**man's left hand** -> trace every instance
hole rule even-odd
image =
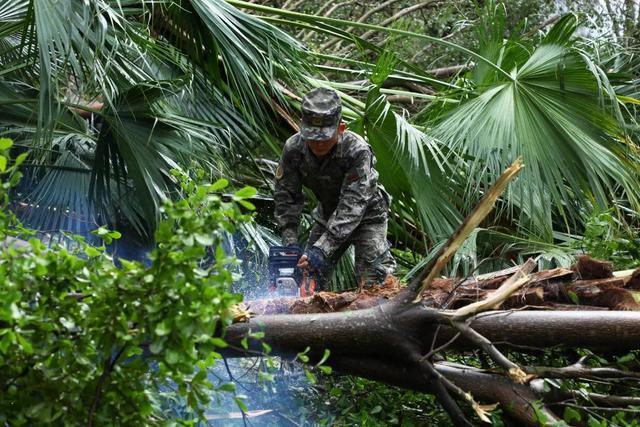
[[[300,268],[315,271],[321,271],[324,269],[326,262],[326,256],[323,250],[317,247],[311,246],[307,251],[300,259],[297,265]]]

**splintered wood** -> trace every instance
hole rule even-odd
[[[512,294],[500,305],[498,309],[615,310],[640,310],[640,269],[614,275],[611,263],[594,259],[587,256],[581,256],[571,269],[558,268],[531,273],[526,284]],[[245,302],[245,308],[254,314],[297,314],[335,312],[363,309],[380,305],[397,295],[402,288],[396,278],[389,278],[384,284],[364,289],[360,291],[332,292],[319,292],[308,298],[277,298]],[[500,271],[466,278],[435,278],[428,289],[422,290],[421,299],[423,304],[437,309],[457,309],[486,299],[508,279],[516,273],[520,265]]]

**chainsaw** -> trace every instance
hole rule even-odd
[[[270,248],[269,253],[268,267],[269,271],[269,292],[278,296],[286,296],[305,297],[315,294],[316,279],[314,275],[297,267],[297,263],[302,255],[302,251],[298,248],[287,247],[283,246],[275,246]]]

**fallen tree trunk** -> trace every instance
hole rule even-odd
[[[307,350],[311,360],[321,360],[326,349],[330,351],[329,365],[339,371],[407,388],[435,394],[456,425],[471,425],[459,407],[459,402],[468,402],[481,420],[488,421],[489,406],[481,406],[476,399],[489,403],[499,403],[504,411],[520,425],[539,425],[541,421],[552,423],[559,421],[558,414],[542,403],[545,393],[534,379],[546,378],[583,380],[596,378],[600,384],[634,381],[637,385],[640,374],[622,371],[614,367],[598,368],[589,367],[581,360],[567,367],[521,366],[501,352],[506,348],[530,351],[555,347],[600,349],[620,351],[640,348],[640,314],[630,289],[637,289],[636,274],[625,278],[609,280],[613,270],[607,264],[583,258],[573,270],[559,269],[532,273],[535,263],[531,259],[521,266],[481,277],[466,279],[437,279],[438,274],[468,235],[480,222],[520,166],[517,162],[500,179],[442,249],[409,285],[403,289],[393,282],[375,289],[341,294],[321,293],[305,300],[287,299],[249,303],[248,310],[281,313],[259,315],[228,327],[226,337],[231,355],[262,354],[265,340],[274,355],[292,356]],[[491,361],[491,370],[483,370],[444,362],[442,352],[470,348],[481,349]],[[505,305],[552,302],[559,305],[582,299],[587,303],[605,305],[603,310],[536,310],[494,310]],[[634,397],[593,394],[603,402],[636,402]],[[610,311],[621,304],[627,311]],[[585,394],[568,394],[574,400]],[[262,339],[255,339],[257,331]]]
[[[227,332],[227,341],[236,352],[245,353],[240,342],[252,333],[263,332],[265,341],[272,347],[272,354],[291,356],[310,348],[309,356],[318,360],[327,348],[331,353],[328,364],[338,371],[419,391],[432,392],[435,380],[427,375],[421,365],[425,356],[434,350],[449,343],[447,350],[469,349],[474,344],[460,335],[443,313],[418,303],[407,308],[392,302],[368,309],[333,313],[264,315],[252,318],[250,322],[231,325]],[[487,311],[469,321],[469,327],[497,346],[511,346],[518,349],[542,349],[551,347],[588,348],[595,350],[620,351],[640,348],[640,313],[628,311]],[[528,385],[513,382],[508,375],[436,362],[434,369],[458,387],[482,401],[501,403],[506,413],[524,425],[537,425],[533,402],[540,398]],[[523,367],[525,373],[535,377],[559,378],[564,375],[557,371]],[[249,351],[262,352],[261,340],[249,340]],[[582,378],[590,377],[592,369],[585,368],[578,372],[564,374]],[[556,416],[546,408],[541,408],[547,420],[556,420]],[[607,378],[616,376],[610,372]],[[596,370],[593,375],[600,375]]]
[[[405,339],[404,335],[410,335],[424,347],[430,346],[436,336],[435,346],[442,345],[452,339],[457,331],[428,309],[415,309],[392,321],[382,305],[378,308],[340,313],[275,315],[256,316],[248,323],[233,324],[227,332],[229,341],[234,344],[251,330],[264,332],[270,345],[278,353],[296,353],[303,350],[308,346],[321,350],[327,347],[335,355],[345,351],[352,355],[379,354],[382,350],[378,348],[395,340],[387,334],[395,330],[401,339]],[[587,348],[595,350],[622,351],[640,348],[640,313],[619,311],[532,311],[506,311],[488,312],[476,317],[470,324],[473,329],[495,343],[517,347],[541,348],[558,346]],[[461,338],[452,343],[451,348],[469,348],[469,342]],[[434,328],[440,324],[437,334]]]

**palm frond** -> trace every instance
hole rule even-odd
[[[557,211],[566,222],[580,220],[575,206],[593,203],[605,208],[618,188],[622,187],[635,207],[639,200],[637,169],[630,160],[633,156],[621,141],[624,132],[612,103],[608,100],[606,74],[594,71],[595,64],[586,64],[583,57],[566,44],[545,43],[538,47],[525,62],[511,71],[513,80],[499,82],[453,110],[434,129],[435,135],[453,150],[468,159],[457,166],[469,170],[470,177],[467,194],[470,206],[484,187],[515,158],[523,155],[526,169],[505,196],[510,209],[516,208],[521,224],[531,228],[541,237],[550,240],[553,228],[551,211]],[[568,31],[556,32],[567,37]],[[564,28],[567,21],[559,21]]]
[[[393,211],[395,215],[393,228],[406,228],[406,221],[427,233],[422,240],[424,247],[444,236],[448,236],[461,220],[460,214],[452,203],[453,180],[445,178],[449,166],[447,156],[440,144],[409,123],[401,116],[393,111],[385,96],[380,93],[381,87],[393,68],[395,62],[392,54],[386,53],[380,57],[371,75],[373,86],[369,89],[364,115],[361,122],[362,129],[379,160],[377,168],[380,174],[380,180],[393,197]]]
[[[21,20],[27,12],[29,3],[28,0],[5,0],[0,6],[0,23],[4,24],[9,22]]]
[[[65,244],[71,242],[66,233],[81,235],[91,241],[92,237],[91,232],[99,226],[88,199],[88,194],[90,179],[90,168],[70,151],[63,151],[55,162],[33,188],[14,201],[14,209],[22,223],[29,228],[36,230],[51,244]]]
[[[233,101],[239,110],[245,113],[245,121],[252,119],[262,125],[267,124],[271,116],[268,99],[275,97],[283,101],[281,93],[274,85],[277,78],[281,78],[287,81],[300,81],[302,77],[301,71],[307,68],[304,51],[297,41],[278,29],[238,10],[222,0],[184,0],[163,5],[162,14],[155,14],[156,23],[180,50],[196,64],[209,74],[211,81]],[[183,37],[186,30],[190,37]]]

